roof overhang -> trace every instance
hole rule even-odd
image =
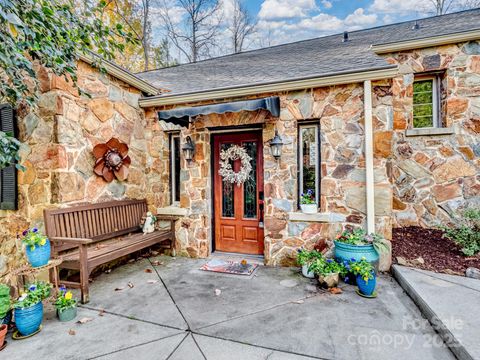
[[[423,38],[412,40],[388,43],[372,45],[371,48],[376,54],[383,54],[402,51],[445,45],[469,41],[480,39],[480,28],[475,30],[461,32],[445,35]]]
[[[266,110],[276,117],[280,116],[280,102],[279,97],[267,97],[263,98],[250,100],[227,102],[208,105],[176,108],[171,110],[161,111],[158,112],[158,116],[159,120],[163,120],[177,125],[188,126],[191,118],[198,115],[219,114],[232,113],[246,111]]]
[[[140,90],[148,95],[157,95],[161,92],[157,88],[153,86],[126,70],[110,61],[104,59],[93,53],[87,54],[80,54],[79,52],[78,56],[80,60],[90,65],[101,67],[105,69],[106,73]]]
[[[286,91],[346,84],[362,82],[366,80],[375,80],[386,79],[395,77],[398,73],[396,64],[389,66],[376,69],[370,69],[362,71],[339,73],[314,77],[288,80],[277,82],[247,85],[243,85],[232,87],[227,87],[190,93],[167,94],[144,98],[139,99],[139,105],[144,108],[149,107],[205,101],[238,97],[251,95],[271,93]]]

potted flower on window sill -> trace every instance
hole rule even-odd
[[[28,261],[32,267],[40,267],[48,264],[49,259],[50,261],[51,248],[49,239],[44,235],[39,232],[37,228],[24,230],[23,235],[22,243],[26,245],[26,253]]]
[[[312,190],[310,188],[306,193],[302,193],[301,195],[300,202],[300,207],[302,212],[306,214],[314,214],[318,212],[318,207]]]
[[[338,286],[340,275],[345,276],[345,267],[341,264],[332,259],[325,259],[322,255],[322,257],[315,260],[310,266],[310,270],[314,272],[318,277],[319,284],[323,287],[330,288]]]
[[[316,275],[312,272],[314,271],[309,271],[309,268],[312,263],[317,259],[323,256],[322,255],[322,254],[316,250],[312,250],[310,251],[303,249],[299,249],[297,255],[297,260],[298,264],[302,267],[302,273],[304,277],[310,278],[314,278],[315,276]]]
[[[37,282],[28,286],[26,292],[20,296],[14,305],[15,324],[19,333],[24,336],[28,336],[37,332],[39,329],[43,319],[43,305],[42,301],[46,299],[50,294],[52,287],[50,283],[42,282]]]
[[[60,321],[65,322],[73,320],[77,315],[77,300],[73,298],[71,291],[67,291],[65,287],[61,287],[59,294],[55,303],[55,306],[57,311],[57,315]]]
[[[378,267],[380,253],[387,253],[390,249],[389,242],[379,235],[375,234],[367,234],[365,230],[361,229],[355,229],[351,230],[347,230],[337,236],[337,237],[334,241],[335,246],[334,250],[336,260],[340,262],[349,261],[352,259],[360,259],[364,257],[367,261],[371,263],[376,267]]]
[[[363,257],[360,261],[350,261],[350,267],[352,271],[356,278],[359,294],[368,297],[375,297],[376,295],[375,291],[376,283],[376,277],[375,270],[374,266]]]

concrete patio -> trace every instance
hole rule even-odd
[[[198,270],[205,260],[163,257],[144,259],[116,268],[110,273],[99,276],[91,286],[91,302],[80,308],[77,319],[88,318],[92,320],[82,324],[76,322],[62,323],[55,319],[53,310],[47,311],[42,332],[28,340],[14,341],[8,336],[8,346],[2,353],[2,358],[19,359],[134,359],[206,359],[210,360],[225,359],[402,359],[414,357],[420,359],[454,359],[452,354],[393,278],[383,275],[379,280],[379,298],[365,299],[357,295],[353,286],[343,285],[344,294],[334,295],[318,290],[312,281],[304,278],[294,268],[281,268],[259,267],[253,276],[247,277],[205,272]],[[160,265],[154,266],[156,260]]]

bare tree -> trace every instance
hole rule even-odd
[[[221,21],[220,8],[220,4],[218,0],[177,0],[175,4],[184,14],[180,23],[175,23],[172,13],[172,8],[175,8],[171,2],[167,5],[166,0],[163,0],[163,10],[161,13],[168,35],[173,45],[180,50],[189,62],[195,62],[202,58],[208,58],[213,48],[217,47],[216,40]]]
[[[428,11],[433,10],[436,15],[442,15],[450,12],[462,10],[466,10],[475,8],[480,7],[480,0],[427,0],[425,5]]]
[[[435,9],[436,15],[440,15],[444,14],[448,12],[454,0],[429,0],[432,6],[433,5]]]
[[[228,26],[228,30],[231,32],[231,36],[232,46],[235,53],[241,52],[244,46],[245,39],[251,34],[255,31],[256,23],[251,15],[243,4],[241,0],[232,0],[233,6],[233,12],[231,21]]]

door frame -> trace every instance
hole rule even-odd
[[[214,158],[215,136],[218,135],[227,135],[233,133],[258,133],[263,142],[263,124],[251,124],[253,125],[248,125],[217,127],[213,127],[209,128],[210,132],[210,180],[212,185],[211,188],[211,207],[212,211],[211,222],[211,253],[216,251],[215,214],[215,183],[214,164],[215,160]],[[263,255],[258,256],[264,256],[265,250],[265,246],[263,250]],[[255,255],[247,255],[250,256],[257,256]]]

